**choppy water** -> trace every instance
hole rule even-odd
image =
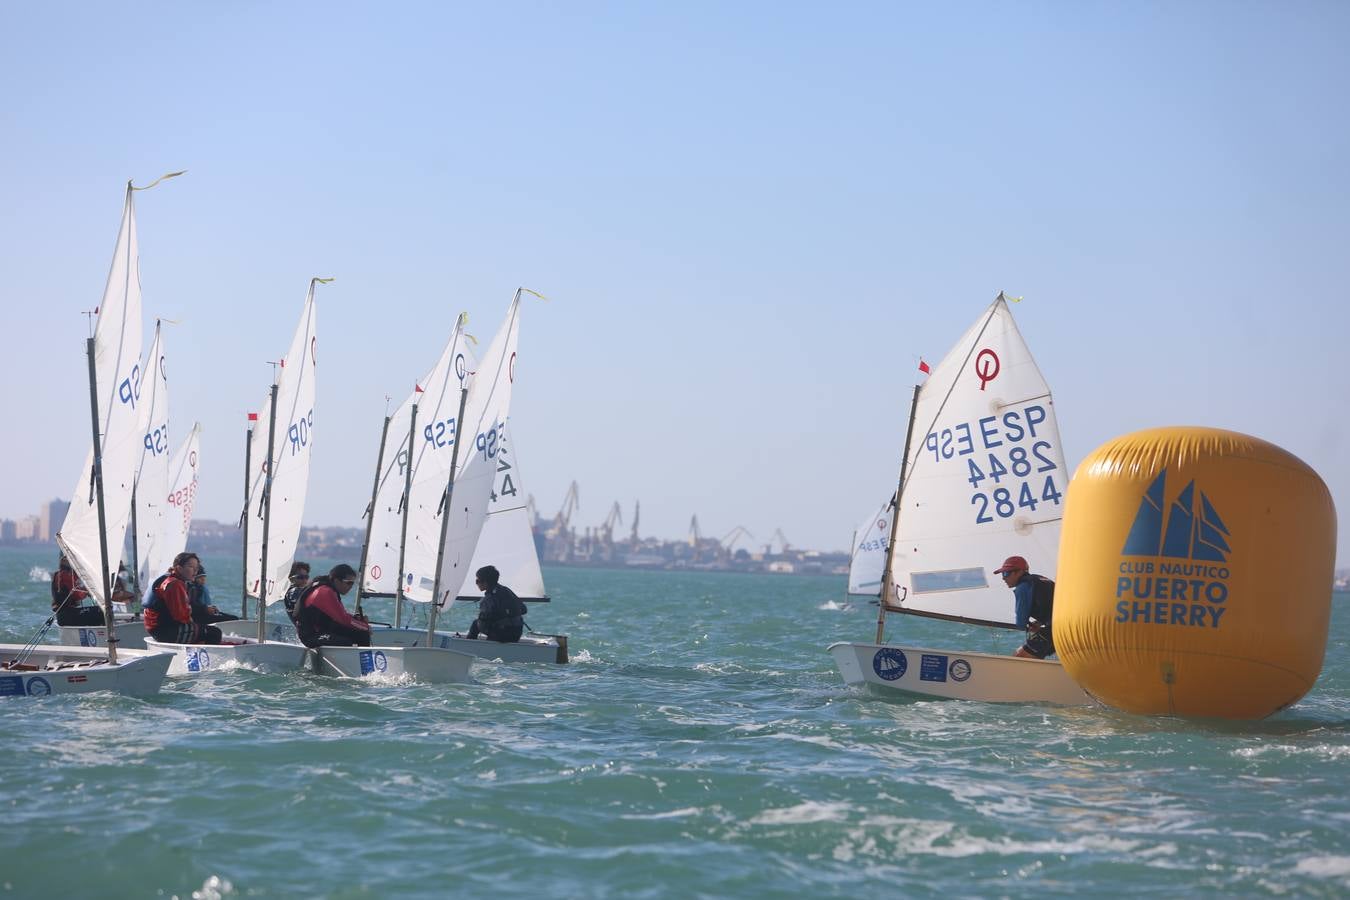
[[[554,602],[531,610],[533,628],[570,634],[574,663],[564,667],[480,665],[470,686],[378,685],[237,671],[171,681],[150,701],[106,696],[6,701],[0,708],[5,752],[0,754],[0,894],[21,897],[496,897],[1081,896],[1085,895],[1348,896],[1350,890],[1350,596],[1337,595],[1325,668],[1315,690],[1294,707],[1262,723],[1231,725],[1142,718],[1101,710],[880,699],[844,686],[823,648],[832,641],[868,639],[875,608],[843,603],[843,578],[549,569],[545,573]],[[26,641],[47,613],[47,585],[28,579],[33,565],[52,566],[55,553],[0,551],[0,641]],[[1010,651],[1017,638],[906,619],[902,627],[916,640],[977,650]],[[237,604],[237,561],[207,559],[219,606]]]

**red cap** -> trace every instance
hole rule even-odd
[[[1025,558],[1018,556],[1010,556],[1005,560],[1000,568],[994,570],[994,574],[1003,574],[1008,571],[1015,570],[1020,570],[1029,571],[1029,567]]]

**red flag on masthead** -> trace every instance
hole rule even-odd
[[[258,413],[250,412],[248,415],[248,421],[252,422],[256,422],[258,419]]]
[[[921,358],[919,364],[919,370],[926,374],[931,374],[931,370],[928,364]]]
[[[419,386],[421,385],[415,385],[415,393],[420,393],[424,392],[424,389]]]

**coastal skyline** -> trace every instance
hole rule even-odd
[[[1350,68],[1339,46],[1350,12],[1337,4],[1096,8],[1051,4],[936,9],[857,4],[835,9],[759,4],[670,8],[400,5],[378,12],[314,4],[204,8],[141,5],[134,17],[106,8],[9,7],[0,14],[11,183],[10,215],[0,221],[10,378],[5,417],[26,435],[0,451],[10,478],[0,515],[17,516],[72,491],[89,444],[84,317],[102,293],[127,178],[142,186],[171,170],[189,174],[136,197],[148,337],[157,315],[166,319],[172,443],[204,423],[199,516],[231,522],[240,513],[245,416],[259,407],[314,275],[337,278],[318,293],[319,381],[307,526],[357,523],[368,500],[382,418],[431,366],[461,309],[486,345],[518,285],[550,297],[525,300],[511,426],[525,486],[545,516],[558,509],[572,480],[581,486],[580,523],[597,525],[617,500],[627,521],[640,500],[643,533],[678,539],[696,514],[706,537],[745,527],[762,544],[778,529],[796,545],[838,550],[895,488],[911,389],[921,359],[934,364],[1001,289],[1024,298],[1012,311],[1053,391],[1069,467],[1115,436],[1153,426],[1193,423],[1252,434],[1300,456],[1327,482],[1339,511],[1337,569],[1350,565],[1350,397],[1340,365],[1350,313],[1336,295],[1349,276],[1350,184],[1342,167],[1350,142],[1338,95]]]

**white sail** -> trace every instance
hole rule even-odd
[[[875,597],[880,594],[894,507],[892,501],[886,501],[879,510],[855,529],[847,593],[857,595],[869,595]]]
[[[1015,621],[1012,593],[993,572],[1008,555],[1025,556],[1033,572],[1054,577],[1065,492],[1070,474],[1066,467],[1050,391],[1015,323],[1001,294],[933,371],[920,391],[901,501],[891,573],[894,586],[888,605],[912,612],[1008,626]]]
[[[365,568],[360,589],[362,596],[393,595],[397,592],[399,552],[401,537],[403,497],[407,467],[409,463],[409,429],[413,405],[421,394],[420,389],[414,391],[391,416],[384,434],[380,468],[370,512],[369,541],[366,549]]]
[[[167,370],[163,345],[161,324],[157,321],[152,345],[143,365],[142,395],[140,404],[142,412],[141,428],[142,436],[136,483],[135,515],[136,535],[137,584],[143,588],[166,569],[157,569],[151,560],[164,556],[157,545],[164,536],[171,511],[167,504],[170,463],[168,420]]]
[[[99,516],[93,476],[94,458],[92,447],[74,489],[70,507],[56,540],[92,596],[102,604],[107,588],[103,576],[103,555],[105,550],[111,577],[119,564],[128,521],[142,434],[140,404],[144,375],[141,364],[143,330],[137,241],[132,188],[128,185],[122,221],[103,298],[99,306],[94,339],[94,384],[92,388],[98,407],[98,426],[100,432],[105,531],[100,542]]]
[[[152,576],[166,572],[176,555],[185,549],[193,514],[200,473],[200,423],[194,423],[193,428],[170,462],[167,489],[164,498],[167,513],[162,520],[162,531],[147,559]]]
[[[462,386],[468,383],[474,362],[464,330],[465,318],[460,316],[437,364],[420,384],[423,390],[408,398],[390,423],[386,454],[368,552],[366,588],[367,592],[394,593],[398,575],[400,542],[403,538],[403,522],[399,506],[405,479],[400,454],[406,452],[409,415],[414,400],[418,408],[412,455],[412,480],[408,502],[406,537],[404,548],[404,596],[418,602],[431,602],[441,534],[442,503],[449,480],[454,444],[461,430],[458,420]],[[380,578],[372,578],[378,566]]]
[[[544,584],[530,522],[514,439],[508,426],[501,434],[501,445],[497,456],[496,477],[484,525],[466,578],[459,591],[459,596],[477,599],[483,594],[476,586],[474,573],[483,566],[492,565],[499,569],[501,583],[509,587],[522,599],[539,599],[546,596]]]
[[[515,371],[521,290],[512,299],[504,322],[482,359],[470,382],[464,421],[472,429],[464,433],[473,436],[472,442],[466,441],[459,454],[451,506],[453,515],[447,524],[439,580],[443,597],[455,598],[467,579],[472,578],[472,563],[494,485],[508,417]]]
[[[252,473],[246,514],[252,517],[246,550],[248,594],[268,603],[281,599],[294,556],[304,510],[314,436],[315,377],[317,354],[315,286],[321,279],[312,279],[294,337],[278,370],[269,487],[268,468],[269,423],[272,419],[270,394],[261,407],[259,426],[253,429],[250,452]],[[263,573],[261,559],[265,529],[267,542],[267,571]],[[263,523],[264,512],[271,521]]]

